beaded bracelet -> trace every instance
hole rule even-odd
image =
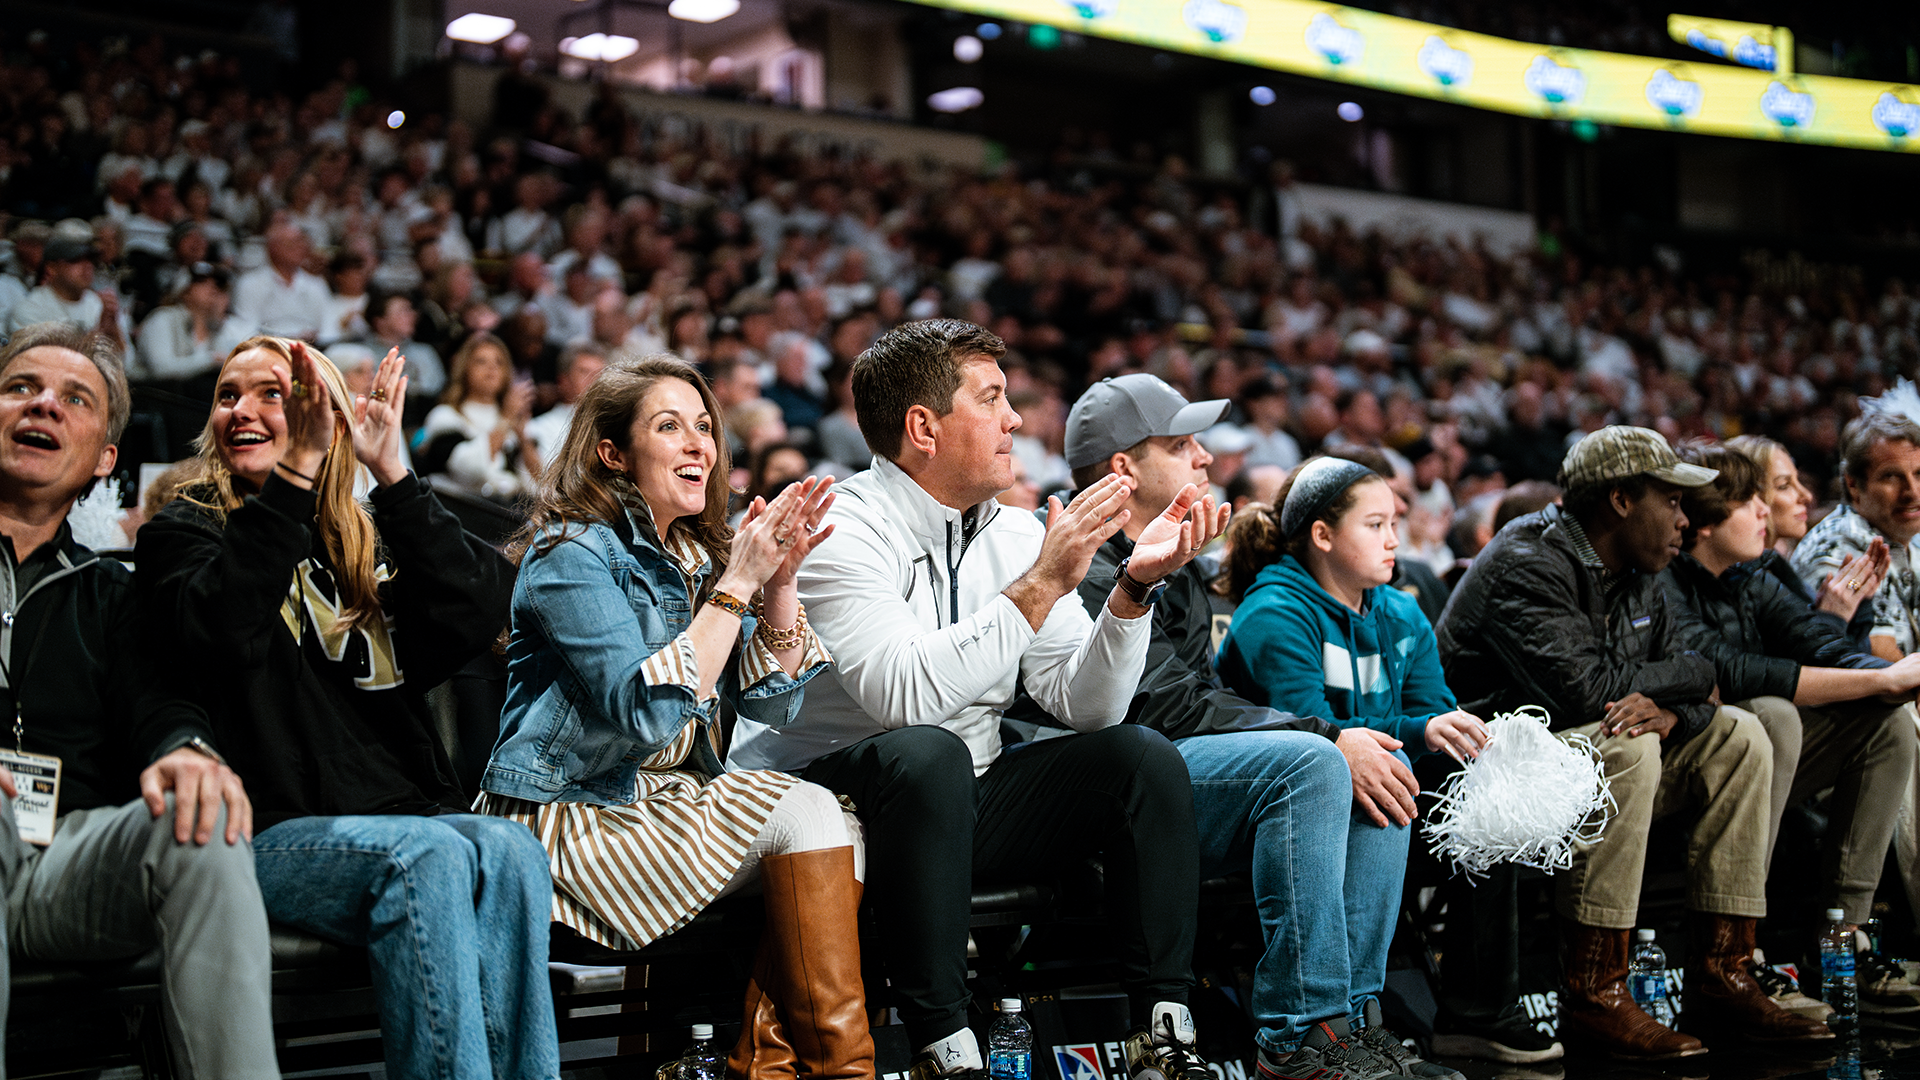
[[[754,603],[754,612],[757,622],[756,634],[770,650],[781,651],[801,647],[809,630],[804,605],[796,604],[797,611],[795,625],[786,629],[774,629],[764,618],[764,596],[756,595]]]
[[[747,615],[750,609],[747,603],[728,593],[714,588],[708,595],[708,601],[733,614],[737,617],[743,617]]]

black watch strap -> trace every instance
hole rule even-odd
[[[1165,581],[1150,584],[1142,582],[1132,576],[1129,571],[1131,557],[1129,556],[1121,561],[1117,569],[1116,583],[1123,593],[1134,603],[1144,607],[1152,607],[1166,589]]]

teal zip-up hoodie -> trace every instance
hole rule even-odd
[[[1236,612],[1220,651],[1219,672],[1235,692],[1255,703],[1301,715],[1325,716],[1342,728],[1369,727],[1401,740],[1410,758],[1426,753],[1425,727],[1428,720],[1458,707],[1445,681],[1432,627],[1412,596],[1383,585],[1363,593],[1363,613],[1356,613],[1331,595],[1290,555],[1259,572]]]

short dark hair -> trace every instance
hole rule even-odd
[[[1866,483],[1871,450],[1882,441],[1904,441],[1920,447],[1920,424],[1909,418],[1884,411],[1869,411],[1849,422],[1844,429],[1840,445],[1842,474],[1855,485]]]
[[[131,409],[130,391],[119,347],[111,337],[69,321],[49,321],[26,326],[15,332],[0,352],[0,377],[18,356],[31,349],[45,347],[65,349],[83,355],[99,370],[107,387],[108,423],[108,444],[117,444],[129,421]]]
[[[904,420],[909,410],[918,404],[941,416],[949,414],[961,382],[961,363],[976,357],[996,361],[1006,353],[1006,345],[997,335],[975,324],[955,319],[931,319],[903,324],[882,335],[854,361],[852,387],[858,424],[871,450],[891,462],[899,459],[904,435]]]
[[[1562,496],[1562,509],[1585,527],[1589,527],[1600,518],[1601,510],[1607,506],[1614,491],[1619,489],[1630,502],[1645,496],[1652,477],[1647,474],[1637,474],[1632,476],[1593,483],[1567,489]]]
[[[1683,549],[1692,550],[1701,528],[1718,526],[1730,516],[1734,508],[1758,494],[1764,486],[1765,473],[1752,457],[1725,445],[1691,438],[1680,444],[1675,450],[1681,461],[1718,470],[1718,476],[1707,485],[1681,489],[1682,510],[1687,520],[1682,537]]]
[[[1524,480],[1507,489],[1497,505],[1493,519],[1492,529],[1496,534],[1514,519],[1539,511],[1562,497],[1562,489],[1547,480]]]
[[[605,362],[607,358],[607,351],[597,343],[587,341],[568,344],[560,352],[555,362],[555,377],[563,377],[569,374],[572,368],[581,356],[593,356]]]

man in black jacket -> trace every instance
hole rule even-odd
[[[1362,727],[1344,730],[1318,717],[1301,717],[1254,704],[1227,691],[1214,670],[1208,583],[1197,565],[1173,572],[1151,603],[1153,611],[1147,658],[1126,721],[1152,727],[1174,740],[1192,775],[1203,878],[1251,869],[1266,948],[1255,968],[1250,1008],[1255,1020],[1258,1068],[1262,1080],[1298,1080],[1337,1072],[1352,1080],[1394,1076],[1457,1080],[1460,1074],[1412,1055],[1383,1024],[1378,1003],[1404,875],[1417,785],[1393,738]],[[1077,593],[1094,614],[1126,570],[1135,539],[1186,484],[1204,484],[1210,455],[1193,437],[1226,413],[1225,399],[1192,404],[1157,376],[1137,374],[1104,380],[1083,393],[1068,418],[1065,450],[1076,487],[1084,489],[1113,472],[1129,480],[1128,522],[1098,549]]]
[[[1855,925],[1867,920],[1917,755],[1913,696],[1920,687],[1920,653],[1891,664],[1856,648],[1838,617],[1817,610],[1755,561],[1767,550],[1768,507],[1760,492],[1765,475],[1749,456],[1720,445],[1685,445],[1681,459],[1719,472],[1713,483],[1683,493],[1685,551],[1660,575],[1683,642],[1715,663],[1723,697],[1754,713],[1766,729],[1773,747],[1768,860],[1786,807],[1830,787],[1834,792],[1815,894],[1818,909],[1841,908]],[[1861,979],[1862,1009],[1884,1013],[1920,1013],[1920,991],[1885,957],[1862,957],[1873,972]]]
[[[14,719],[8,769],[0,771],[0,904],[8,933],[0,938],[0,1013],[5,1010],[9,948],[35,960],[78,961],[130,958],[160,946],[163,958],[162,1001],[176,1064],[187,1076],[277,1077],[271,1024],[268,929],[248,844],[252,811],[241,783],[215,752],[205,714],[161,689],[141,639],[130,573],[75,543],[66,519],[73,503],[116,462],[115,440],[129,418],[129,394],[116,348],[104,338],[60,322],[23,327],[0,354],[0,595],[0,700]]]
[[[1778,1009],[1748,974],[1756,920],[1764,915],[1770,747],[1758,719],[1744,710],[1719,707],[1712,662],[1684,649],[1656,578],[1678,552],[1685,521],[1680,491],[1712,481],[1713,471],[1681,462],[1658,432],[1616,425],[1589,435],[1569,451],[1560,474],[1565,503],[1511,522],[1477,558],[1453,595],[1439,627],[1439,647],[1450,685],[1464,709],[1485,717],[1534,703],[1547,709],[1555,731],[1592,740],[1605,765],[1617,809],[1600,841],[1577,850],[1571,870],[1558,877],[1565,979],[1560,994],[1561,1036],[1615,1056],[1653,1060],[1701,1053],[1700,1040],[1667,1029],[1641,1012],[1627,991],[1628,932],[1636,922],[1649,828],[1654,819],[1692,802],[1699,815],[1690,839],[1689,906],[1696,913],[1684,992],[1689,1029],[1725,1033],[1751,1042],[1831,1039],[1825,1026]]]

